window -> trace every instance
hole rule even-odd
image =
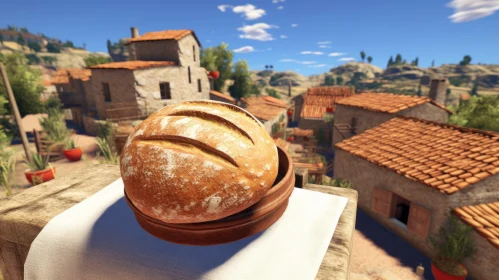
[[[102,83],[103,91],[104,98],[105,102],[111,102],[111,97],[109,83]]]
[[[193,46],[193,60],[196,61],[196,49],[194,45]]]
[[[390,219],[404,228],[408,231],[426,239],[428,235],[431,219],[431,212],[419,205],[395,194],[389,191],[374,187],[372,194],[372,210],[386,218]]]
[[[202,92],[201,79],[198,79],[198,92]]]
[[[191,69],[189,65],[188,70],[188,80],[190,84],[191,82]]]
[[[162,99],[171,99],[171,95],[170,84],[169,82],[159,83],[160,89],[161,100]]]

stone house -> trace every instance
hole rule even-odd
[[[362,93],[341,100],[336,103],[336,107],[334,120],[333,141],[333,145],[356,134],[359,134],[369,129],[377,126],[389,120],[398,116],[402,116],[413,117],[443,123],[447,123],[449,115],[453,113],[428,97],[424,97],[394,94],[384,93]],[[443,93],[445,97],[445,89]]]
[[[470,205],[496,203],[499,196],[499,153],[499,138],[498,134],[413,118],[399,116],[384,123],[336,144],[334,167],[334,177],[350,181],[354,189],[358,191],[359,197],[358,206],[380,223],[400,236],[427,255],[431,257],[431,250],[427,241],[428,236],[436,234],[449,217],[451,210]],[[483,279],[494,279],[493,275],[498,275],[499,269],[497,262],[499,250],[481,242],[480,251],[466,265],[471,274]],[[483,235],[491,230],[486,231],[482,230]]]
[[[246,98],[241,98],[239,106],[247,111],[260,120],[271,136],[279,132],[283,132],[287,125],[287,120],[286,113],[289,106],[286,102],[283,101],[270,96],[258,96],[254,97]]]
[[[227,103],[236,105],[236,100],[228,94],[221,93],[217,91],[213,90],[210,90],[210,100],[213,100]]]
[[[55,87],[60,100],[61,100],[64,109],[70,109],[73,121],[79,126],[84,127],[83,113],[95,108],[95,101],[92,95],[85,94],[90,90],[91,84],[91,71],[87,69],[69,68],[63,68],[57,70],[52,79],[51,82]]]
[[[321,142],[330,143],[332,142],[333,127],[333,122],[327,122],[324,120],[324,116],[329,109],[334,114],[336,103],[340,100],[347,97],[353,96],[355,91],[354,87],[336,86],[327,86],[323,87],[315,87],[309,88],[303,96],[303,102],[300,111],[300,116],[298,122],[298,127],[304,129],[312,129],[316,132],[314,133]],[[294,100],[299,102],[299,98]]]
[[[130,61],[107,63],[91,67],[92,73],[92,89],[95,96],[97,111],[98,115],[103,118],[112,118],[132,117],[136,115],[147,115],[167,105],[179,103],[183,101],[201,99],[209,99],[210,84],[205,69],[200,66],[200,50],[201,44],[192,30],[172,30],[152,32],[139,36],[136,28],[132,28],[132,39],[127,43],[130,54]],[[137,109],[121,109],[119,103],[131,104],[137,102]],[[108,113],[110,109],[114,111]]]

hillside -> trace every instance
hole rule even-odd
[[[344,85],[354,85],[357,91],[389,92],[403,94],[416,94],[420,85],[422,95],[428,95],[430,79],[434,77],[448,77],[450,93],[448,97],[449,104],[456,104],[462,94],[468,94],[476,80],[479,94],[499,94],[499,65],[443,65],[439,67],[423,68],[406,64],[398,65],[383,69],[366,63],[356,62],[350,62],[334,68],[323,74],[306,77],[292,71],[278,72],[266,70],[262,71],[252,71],[251,77],[254,83],[266,88],[273,88],[279,93],[281,98],[288,98],[288,83],[292,82],[292,96],[304,93],[308,87],[322,85],[326,76],[334,77],[335,83],[340,76]]]

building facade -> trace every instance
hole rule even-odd
[[[239,106],[244,109],[251,114],[261,121],[264,126],[271,136],[277,134],[275,133],[284,132],[287,125],[287,120],[286,113],[290,106],[284,101],[275,98],[270,96],[255,96],[257,97],[242,98]]]
[[[469,205],[495,202],[499,196],[499,157],[499,138],[497,134],[463,128],[414,118],[396,117],[378,126],[336,144],[334,168],[334,177],[350,181],[359,194],[358,206],[384,226],[393,231],[431,258],[432,252],[427,241],[428,237],[437,234],[441,226],[447,221],[452,209]],[[472,275],[485,275],[481,264],[485,256],[498,256],[498,250],[490,245],[486,252],[478,252],[467,266]],[[487,277],[480,279],[488,279],[499,272],[496,265]]]

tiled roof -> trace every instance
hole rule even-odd
[[[288,107],[288,103],[284,101],[271,96],[262,96],[263,99],[268,102],[275,103],[275,104],[283,106]]]
[[[91,71],[87,69],[71,68],[59,68],[55,73],[50,82],[52,84],[69,84],[69,78],[78,79],[85,81],[89,80],[91,76]]]
[[[218,97],[223,98],[227,100],[233,102],[231,103],[235,103],[235,99],[229,95],[227,94],[225,94],[212,90],[211,89],[210,94],[211,94]]]
[[[452,211],[457,216],[464,222],[473,227],[477,232],[479,234],[484,237],[494,246],[499,249],[499,200],[496,202],[471,206],[466,206],[457,208]]]
[[[388,113],[395,113],[426,103],[430,103],[451,113],[448,109],[427,97],[405,95],[385,93],[364,93],[355,95],[338,101],[337,104],[348,106],[357,107],[372,111]]]
[[[251,96],[253,97],[244,98],[240,98],[242,99],[240,100],[249,105],[259,105],[264,104],[272,106],[274,106],[287,109],[290,106],[285,102],[280,100],[269,96]]]
[[[336,147],[380,166],[385,167],[406,177],[439,190],[444,193],[451,194],[470,185],[485,179],[490,176],[499,173],[499,135],[495,133],[465,128],[406,117],[396,117],[376,127],[338,143]]]
[[[332,107],[334,112],[334,107],[337,102],[342,99],[346,97],[352,96],[354,93],[354,87],[347,87],[333,86],[331,87],[316,87],[308,89],[304,96],[304,100],[302,110],[300,116],[303,118],[322,119],[326,111],[327,107]]]
[[[304,137],[302,136],[309,137],[314,136],[314,130],[312,129],[306,129],[308,130],[297,128],[293,128],[291,131],[290,136],[299,136]]]
[[[258,104],[254,105],[249,105],[243,109],[247,111],[257,118],[265,121],[273,119],[282,114],[284,110],[286,109],[275,106],[264,104]]]
[[[101,64],[90,67],[92,69],[125,69],[132,70],[143,69],[147,68],[158,67],[175,66],[176,64],[175,62],[169,61],[141,61],[135,60],[137,61],[132,61],[116,62]]]
[[[149,32],[135,38],[132,38],[127,44],[133,43],[135,42],[150,41],[173,40],[179,40],[183,38],[188,35],[192,34],[195,38],[199,45],[201,45],[194,32],[195,31],[189,30],[167,30],[163,31],[159,31]]]

